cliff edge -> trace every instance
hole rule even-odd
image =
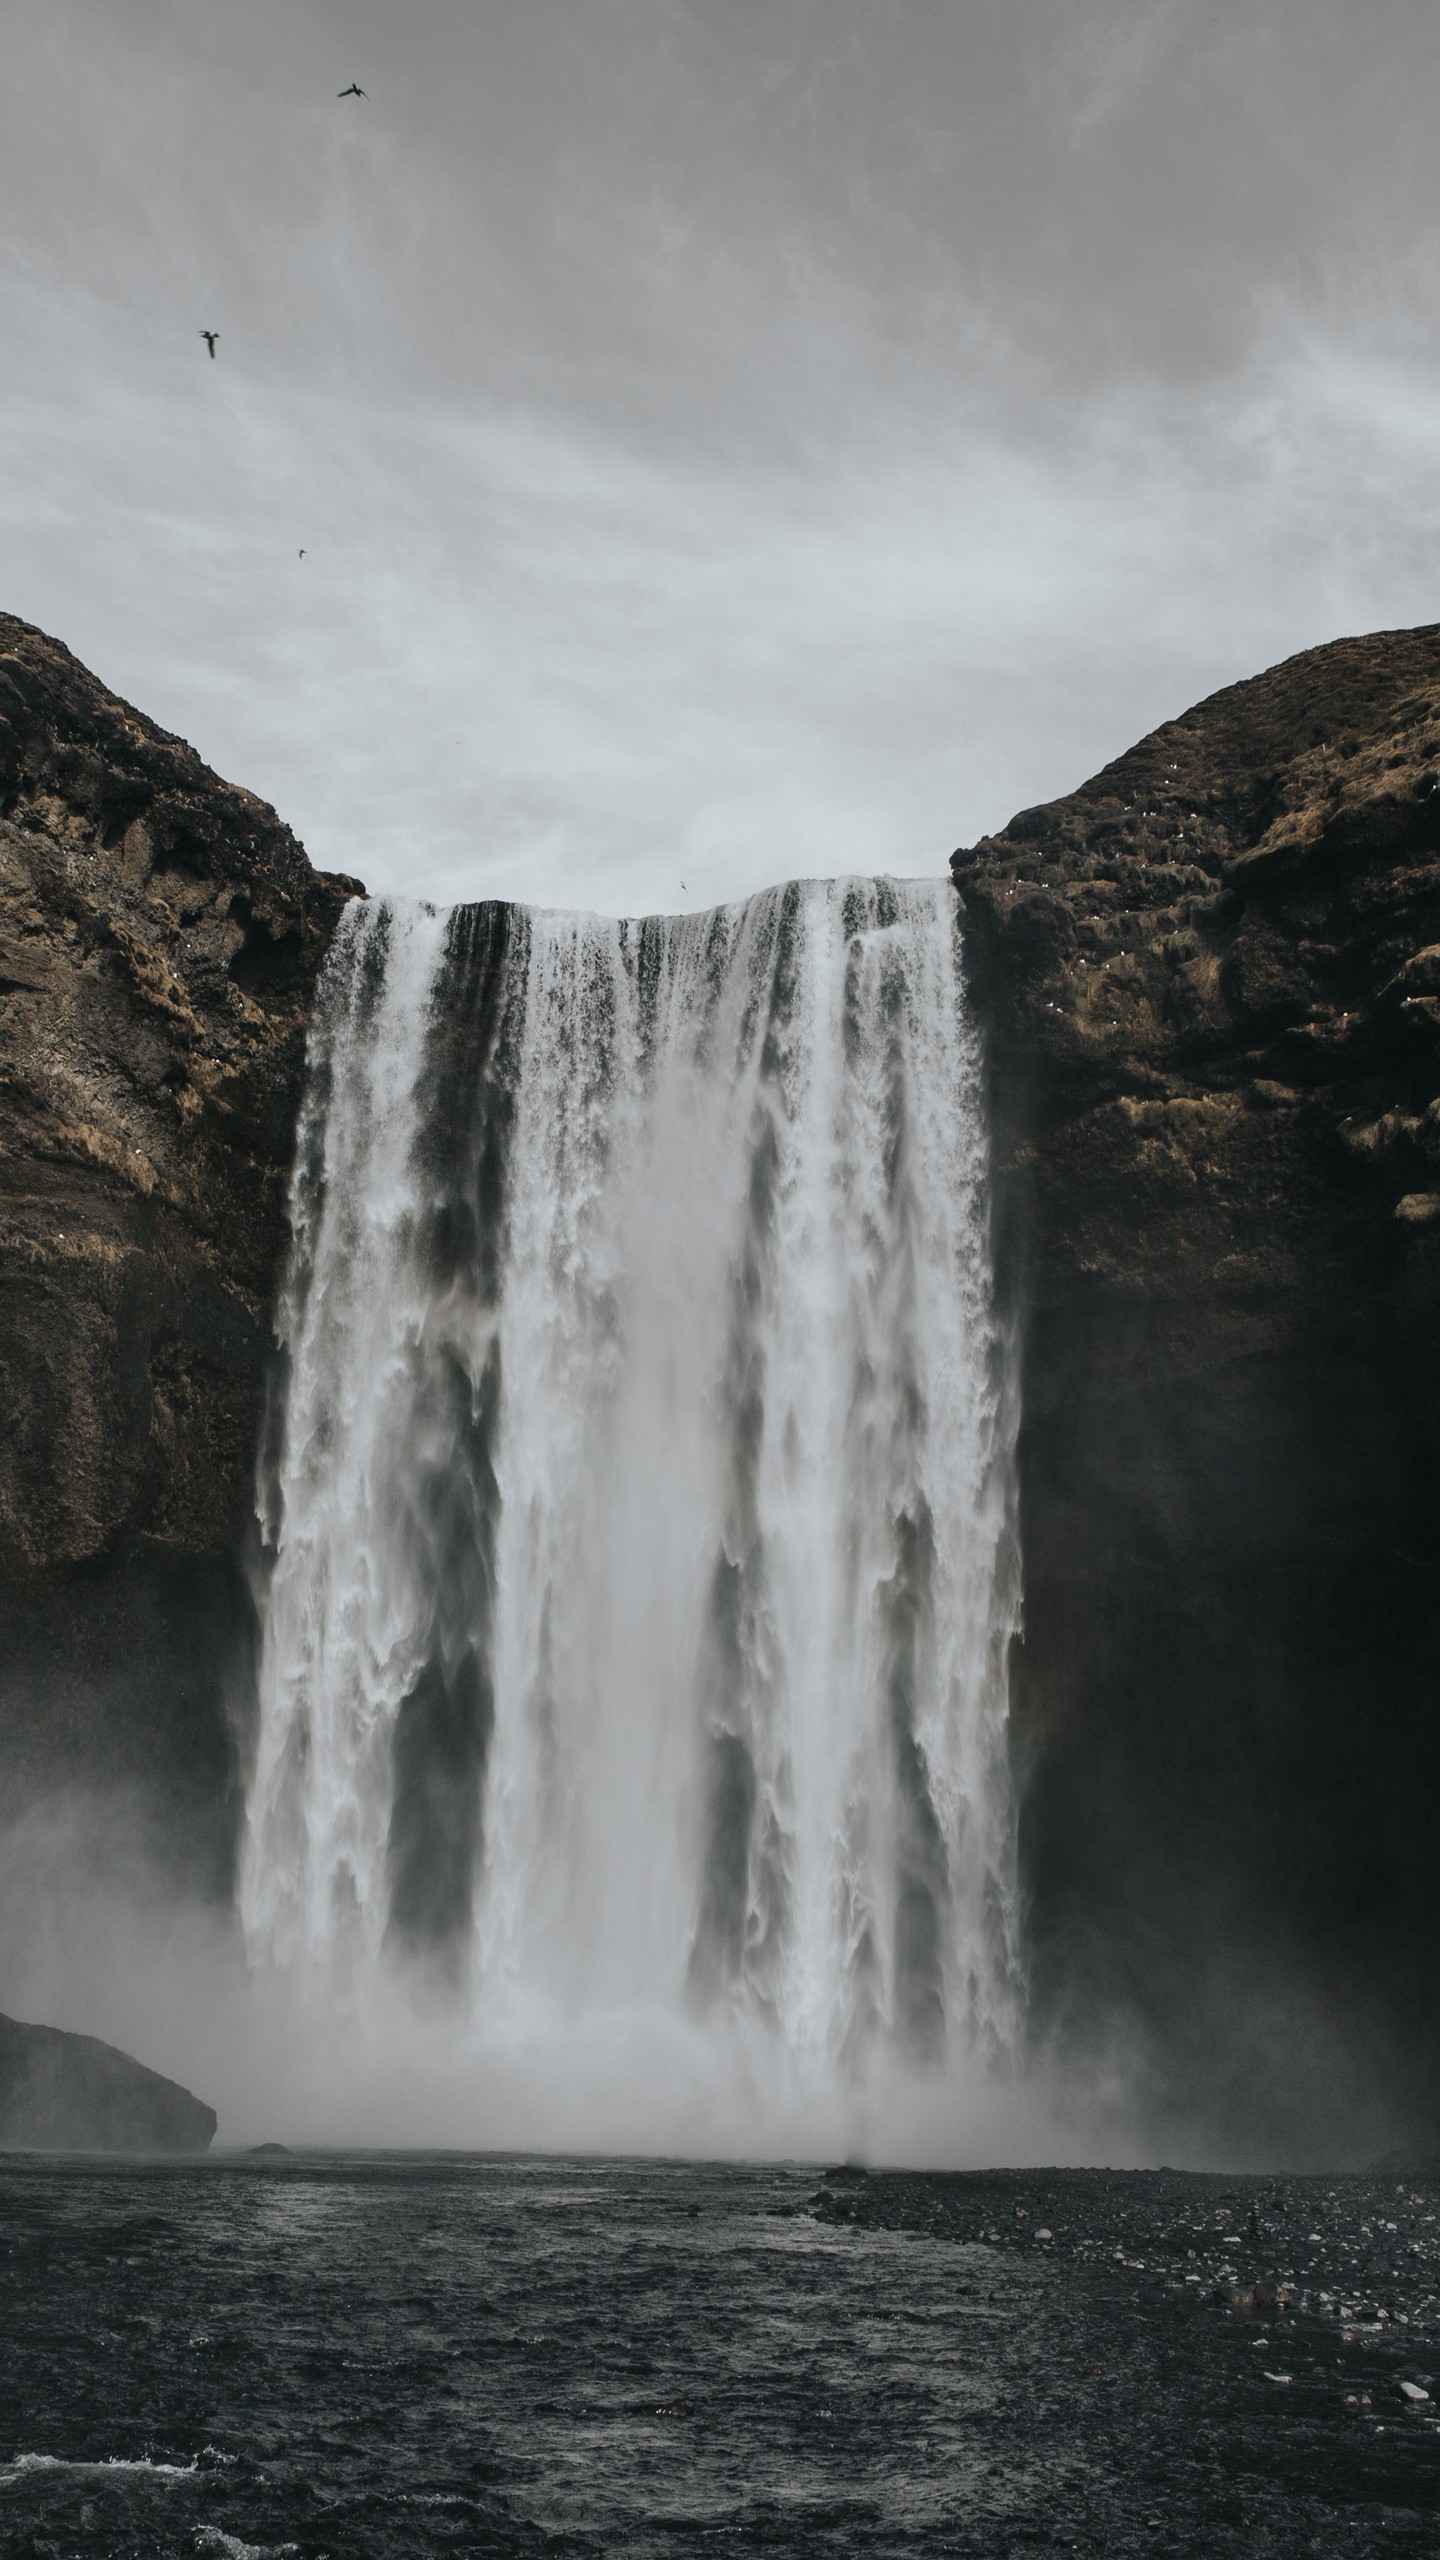
[[[1023,1326],[1021,1520],[1027,1600],[1013,1686],[1038,2030],[1065,2045],[1151,2054],[1158,2106],[1196,2096],[1224,2123],[1306,2140],[1327,2121],[1338,2061],[1433,2125],[1440,2075],[1433,1987],[1440,1932],[1432,1869],[1440,1770],[1440,626],[1336,642],[1218,694],[1160,729],[1069,797],[1028,811],[953,859],[973,988],[987,1024],[1002,1272]],[[1314,2020],[1313,2068],[1292,2050],[1304,2016]]]
[[[226,1666],[243,1665],[250,1617],[239,1562],[245,1544],[310,997],[337,915],[360,884],[316,873],[270,807],[211,774],[193,750],[107,691],[61,644],[0,614],[0,1739],[10,1808],[62,1780],[176,1795],[161,1811],[168,1841],[186,1840],[197,1879],[226,1890],[237,1778]]]

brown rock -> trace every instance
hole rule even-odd
[[[956,857],[973,983],[988,1024],[1003,1271],[1025,1325],[1021,1504],[1027,1623],[1014,1681],[1038,2028],[1066,2042],[1138,2036],[1155,2065],[1156,2105],[1197,2109],[1238,2137],[1324,2149],[1358,2128],[1369,2097],[1430,2109],[1440,2095],[1433,1985],[1440,1933],[1432,1875],[1440,1770],[1435,1664],[1440,1658],[1440,1001],[1440,627],[1334,643],[1221,693],[1157,732],[1073,794]]]
[[[211,774],[192,750],[106,691],[59,643],[0,615],[0,1732],[9,1804],[64,1780],[127,1778],[187,1796],[199,1865],[223,1885],[234,1826],[235,1742],[225,1688],[248,1640],[249,1610],[242,1571],[309,998],[336,916],[359,884],[316,874],[269,806]]]

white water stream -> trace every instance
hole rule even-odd
[[[624,2051],[636,2148],[657,2124],[653,2075],[708,2055],[717,2087],[740,2052],[756,2125],[797,2092],[840,2125],[845,2091],[1002,2075],[1018,2028],[1014,1821],[1006,1758],[1006,1653],[1017,1612],[1011,1366],[993,1320],[981,1090],[947,883],[799,883],[705,916],[626,923],[508,908],[349,907],[320,992],[293,1187],[279,1440],[261,1492],[270,1567],[241,1911],[253,1965],[300,1977],[317,2009],[363,2018],[419,2004],[480,2056],[525,2048],[562,2095],[572,2054]]]

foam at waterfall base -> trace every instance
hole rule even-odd
[[[982,2081],[964,2056],[949,2070],[926,2075],[878,2065],[864,2081],[798,2068],[784,2049],[758,2038],[745,2019],[690,2021],[672,2010],[514,2014],[505,2020],[424,2016],[400,1987],[349,2020],[296,2012],[274,1997],[251,2010],[252,2030],[261,2026],[274,2097],[267,2121],[245,2104],[233,2140],[278,2137],[296,2144],[364,2141],[380,2145],[630,2157],[842,2159],[970,2165],[997,2158],[1024,2161],[1056,2156],[1057,2140],[1073,2149],[1076,2123],[1064,2133],[1036,2088]]]
[[[0,1835],[0,2005],[117,2042],[183,2082],[203,2089],[219,2114],[218,2150],[258,2143],[697,2157],[862,2157],[954,2165],[1123,2154],[1082,2140],[1085,2111],[1072,2103],[1062,2117],[1018,2078],[985,2082],[963,2056],[951,2072],[920,2074],[877,2066],[867,2081],[813,2068],[806,2079],[782,2044],[747,2020],[694,2019],[672,2005],[617,2010],[543,2004],[515,1995],[478,2017],[471,2003],[381,1968],[347,2004],[304,1971],[252,1966],[232,1915],[171,1896],[156,1872],[117,1854],[114,1808],[73,1800]]]
[[[1150,2074],[1144,2033],[1083,2056],[1028,2051],[990,2070],[962,2047],[940,2065],[916,2066],[883,2045],[843,2063],[797,2056],[751,2016],[694,2017],[672,2002],[612,2009],[511,1995],[484,2005],[385,1965],[344,1998],[305,1970],[251,1965],[234,1914],[181,1895],[126,1839],[109,1796],[102,1803],[73,1799],[0,1832],[0,2008],[112,2041],[210,2099],[218,2114],[217,2153],[275,2140],[289,2146],[864,2162],[940,2169],[1032,2164],[1310,2167],[1372,2162],[1403,2136],[1377,2094],[1351,2088],[1324,2018],[1232,1983],[1231,2034],[1271,2093],[1289,2092],[1294,2137],[1277,2144],[1270,2121],[1217,2138],[1213,2124],[1197,2125]]]

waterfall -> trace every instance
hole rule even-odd
[[[405,1983],[453,2022],[671,2017],[700,2039],[740,2035],[753,2071],[840,2085],[870,2072],[994,2071],[1014,2048],[1018,1995],[1014,1819],[1006,1756],[1006,1655],[1017,1617],[1012,1368],[992,1310],[982,1092],[948,884],[840,879],[792,884],[702,916],[623,922],[487,904],[451,910],[357,902],[346,911],[318,997],[293,1180],[274,1447],[260,1489],[268,1574],[241,1907],[252,1963],[295,1971],[340,2006]]]

